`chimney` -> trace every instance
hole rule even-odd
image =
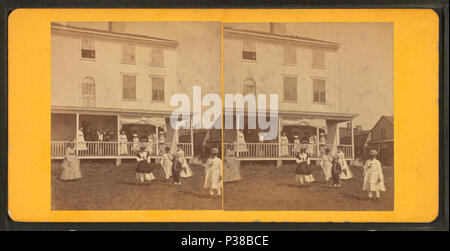
[[[125,23],[123,22],[109,22],[109,31],[112,32],[125,32]]]
[[[283,23],[270,23],[270,33],[280,35],[286,35],[287,33],[286,25]]]

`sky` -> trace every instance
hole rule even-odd
[[[362,125],[362,129],[371,130],[382,115],[393,115],[393,27],[393,23],[286,23],[287,34],[335,42],[341,44],[338,53],[338,112],[355,113],[360,114],[354,119],[353,126]],[[243,23],[229,25],[238,28],[269,32],[269,23]]]

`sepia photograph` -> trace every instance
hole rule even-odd
[[[190,109],[194,104],[194,89],[218,98],[222,95],[221,72],[221,22],[52,22],[51,28],[51,210],[222,210],[222,173],[221,169],[222,133],[219,127],[193,125],[193,118],[209,106]]]
[[[393,55],[393,23],[223,23],[223,90],[226,102],[229,94],[242,93],[240,103],[224,103],[224,124],[236,123],[236,127],[224,127],[224,210],[237,211],[366,211],[392,211],[394,207],[394,160]],[[270,126],[264,125],[270,119]]]

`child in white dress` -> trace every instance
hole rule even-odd
[[[172,167],[173,163],[172,161],[172,157],[170,153],[170,147],[166,147],[165,149],[165,153],[163,155],[161,160],[161,164],[163,168],[165,174],[165,178],[168,183],[169,180],[172,175]]]
[[[222,161],[218,156],[218,149],[216,148],[212,148],[210,158],[206,161],[205,172],[205,177],[204,188],[209,189],[209,193],[212,197],[214,194],[214,190],[217,190],[217,196],[221,196],[222,184]]]
[[[370,150],[369,155],[370,159],[365,162],[363,174],[364,180],[363,187],[363,191],[368,191],[368,195],[369,199],[373,199],[373,192],[376,196],[376,200],[380,198],[380,191],[386,191],[384,183],[384,178],[380,161],[376,159],[377,154],[377,150]]]

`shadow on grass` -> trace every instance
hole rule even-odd
[[[184,190],[180,190],[179,192],[183,194],[189,195],[195,197],[205,199],[215,198],[219,197],[220,199],[220,196],[213,196],[207,195],[202,193],[202,194],[195,192]]]
[[[363,197],[353,194],[347,193],[343,192],[345,193],[339,193],[345,197],[356,200],[361,201],[367,201],[369,200],[365,197]]]

